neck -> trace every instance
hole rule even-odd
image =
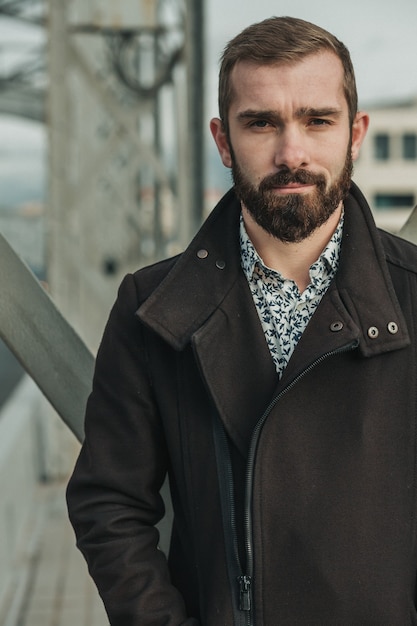
[[[311,266],[318,258],[330,240],[340,220],[342,209],[342,204],[338,208],[324,224],[313,232],[308,238],[300,242],[294,243],[284,242],[272,236],[256,223],[246,208],[242,206],[242,213],[246,230],[257,252],[267,266],[279,272],[285,278],[293,280],[302,293],[310,283],[309,271]]]

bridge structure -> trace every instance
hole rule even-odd
[[[47,246],[46,291],[4,238],[0,237],[1,284],[4,289],[0,305],[0,337],[27,374],[4,404],[0,416],[0,623],[5,626],[76,623],[92,626],[97,604],[90,587],[66,607],[64,593],[71,593],[71,585],[86,578],[85,564],[71,565],[77,557],[68,557],[60,567],[55,557],[71,542],[68,554],[74,554],[73,535],[58,530],[66,526],[61,490],[57,499],[38,495],[63,480],[62,488],[83,437],[83,411],[91,382],[95,350],[122,274],[182,249],[200,223],[203,212],[203,141],[202,137],[203,95],[203,3],[199,0],[61,0],[0,0],[0,20],[36,32],[37,48],[25,55],[22,47],[8,55],[0,45],[0,112],[24,117],[45,124],[48,132],[48,186],[46,214]],[[43,595],[46,577],[54,593],[48,597],[49,609],[30,602],[38,584]],[[42,542],[42,529],[59,543]],[[74,608],[84,605],[84,615],[74,617]]]
[[[30,51],[12,36],[0,49],[0,112],[45,122],[48,134],[48,180],[46,268],[48,286],[55,302],[92,352],[96,350],[106,318],[120,280],[126,272],[181,250],[191,237],[202,219],[204,199],[203,131],[203,2],[194,0],[76,0],[65,4],[57,0],[0,0],[0,20],[14,21],[38,32],[36,48],[31,37]],[[9,41],[19,52],[5,50]]]
[[[2,35],[0,49],[0,115],[12,115],[42,123],[46,122],[46,109],[45,105],[47,72],[46,67],[46,6],[43,0],[0,0],[0,23]]]

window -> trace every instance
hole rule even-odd
[[[405,133],[402,138],[402,150],[403,158],[409,160],[413,160],[417,159],[417,135],[413,133]]]
[[[404,208],[413,207],[415,204],[415,194],[400,194],[396,193],[392,194],[385,194],[379,193],[374,195],[374,206],[379,209],[389,209]]]
[[[376,160],[388,160],[390,155],[390,140],[389,135],[381,133],[375,135],[374,140],[374,154]]]

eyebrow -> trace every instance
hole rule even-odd
[[[313,108],[315,107],[301,107],[296,110],[295,116],[298,120],[304,117],[334,117],[339,118],[342,114],[342,109],[333,107]],[[238,121],[243,121],[249,119],[268,119],[278,123],[282,123],[282,116],[274,110],[262,110],[248,109],[238,113],[237,118]]]

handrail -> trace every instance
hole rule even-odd
[[[84,416],[85,406],[91,387],[94,365],[94,358],[79,336],[58,310],[55,304],[28,267],[13,250],[4,237],[0,233],[0,260],[1,264],[0,281],[0,336],[41,390],[62,419],[78,439],[82,441],[84,434]]]
[[[417,204],[413,210],[410,214],[407,220],[398,233],[400,237],[401,237],[417,245]]]

